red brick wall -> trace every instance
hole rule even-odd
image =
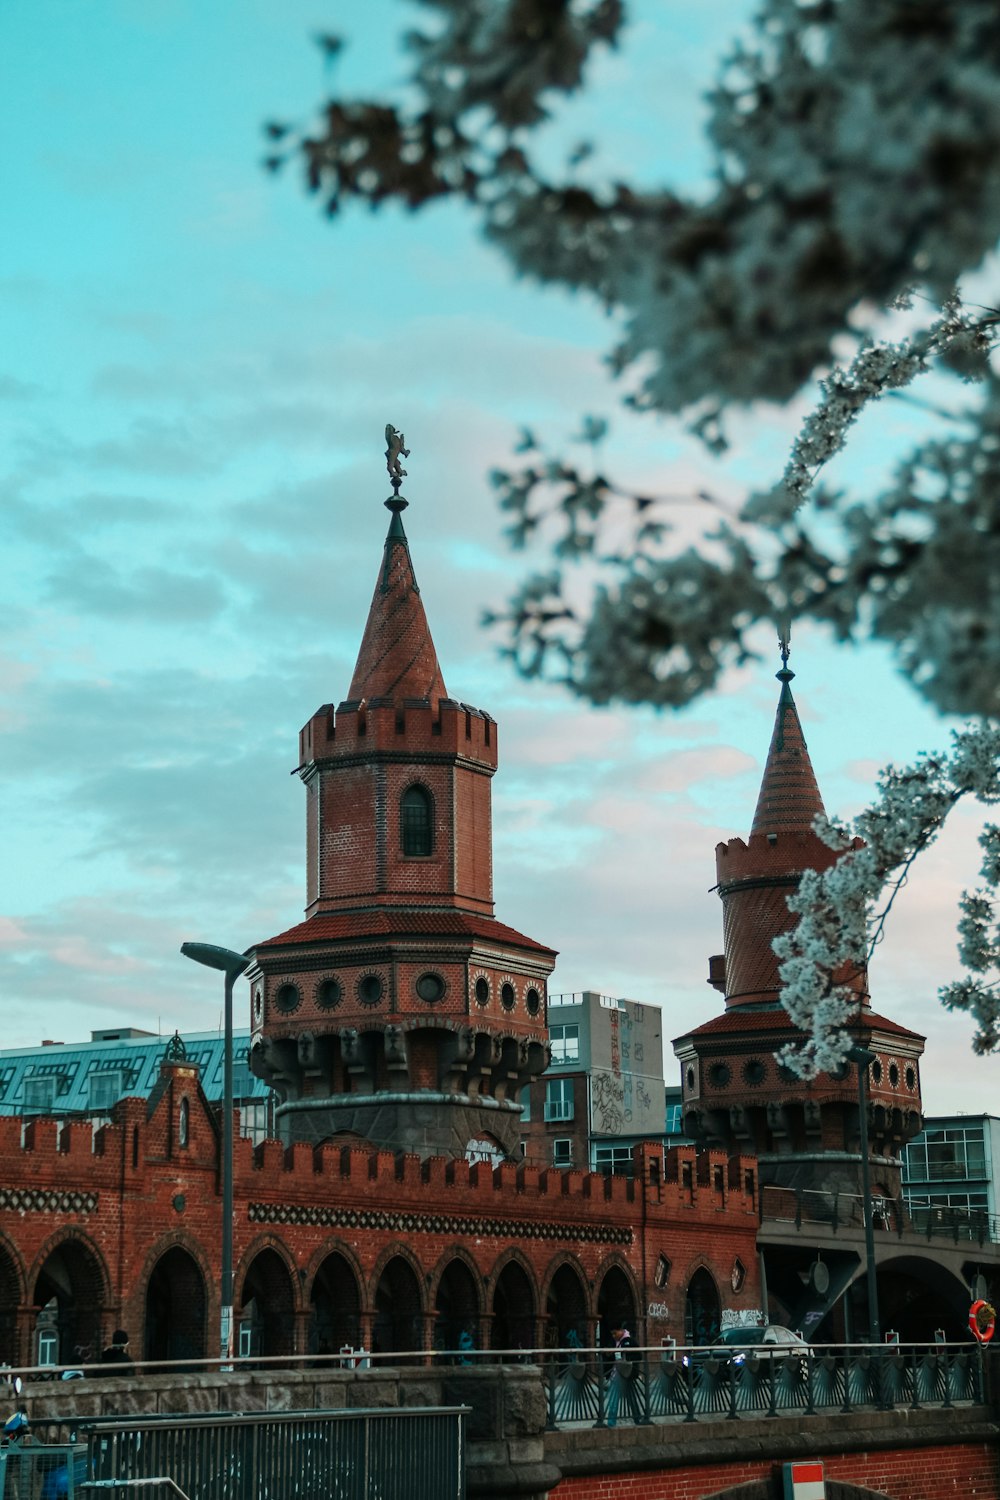
[[[856,1454],[844,1453],[822,1456],[826,1480],[855,1485],[888,1496],[892,1500],[943,1500],[947,1497],[975,1497],[979,1500],[1000,1500],[997,1453],[986,1444],[958,1444],[945,1446],[915,1447]],[[743,1462],[568,1478],[561,1481],[551,1495],[551,1500],[700,1500],[754,1480],[768,1479],[780,1472],[780,1466],[770,1461],[747,1460]]]

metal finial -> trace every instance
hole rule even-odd
[[[776,675],[779,681],[787,684],[796,675],[787,667],[791,648],[791,620],[785,620],[779,625],[778,640],[782,664],[782,670]]]
[[[173,1037],[169,1040],[164,1053],[164,1060],[168,1062],[184,1062],[187,1058],[187,1050],[178,1030],[175,1030]]]
[[[394,497],[398,497],[402,481],[408,472],[401,466],[400,457],[409,457],[410,451],[406,446],[404,434],[394,428],[391,424],[387,424],[385,430],[386,441],[387,445],[385,454],[388,472],[394,493]]]

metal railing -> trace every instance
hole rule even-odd
[[[623,1358],[606,1349],[562,1349],[544,1356],[549,1429],[584,1426],[597,1427],[747,1418],[806,1417],[865,1408],[880,1410],[939,1408],[984,1404],[986,1395],[982,1350],[974,1345],[895,1346],[843,1345],[797,1354],[761,1348],[743,1356],[716,1348],[633,1349]]]
[[[139,1415],[72,1423],[84,1462],[77,1464],[77,1492],[82,1500],[102,1494],[113,1500],[129,1500],[134,1489],[170,1484],[190,1500],[413,1500],[461,1500],[465,1493],[466,1407],[416,1408],[335,1411],[181,1414],[166,1416]],[[63,1500],[66,1490],[9,1492],[1,1500]],[[54,1453],[56,1449],[38,1445],[22,1451],[36,1455]]]
[[[75,1500],[79,1484],[88,1477],[86,1446],[74,1443],[43,1446],[11,1442],[0,1449],[0,1500]]]
[[[903,1199],[877,1195],[872,1197],[872,1220],[877,1233],[915,1233],[928,1238],[949,1239],[956,1243],[972,1242],[982,1244],[1000,1241],[1000,1219],[980,1210],[907,1202]],[[761,1189],[761,1220],[793,1224],[799,1229],[804,1224],[827,1224],[834,1230],[849,1225],[860,1229],[863,1224],[863,1198],[858,1194],[767,1186]]]

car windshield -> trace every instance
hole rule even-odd
[[[747,1327],[743,1328],[731,1328],[723,1331],[715,1342],[720,1345],[733,1346],[749,1346],[763,1343],[767,1330],[762,1327]]]

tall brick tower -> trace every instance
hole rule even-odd
[[[385,502],[392,518],[348,697],[338,708],[324,704],[301,730],[298,771],[307,791],[307,920],[256,947],[251,971],[252,1068],[280,1094],[277,1118],[283,1140],[317,1142],[339,1134],[425,1155],[516,1150],[519,1119],[518,1091],[547,1065],[546,980],[554,965],[554,951],[497,922],[492,911],[491,779],[497,767],[497,726],[488,714],[448,697],[418,588],[402,521],[400,435],[387,428],[393,496]]]
[[[804,869],[827,869],[838,857],[812,830],[813,819],[824,810],[790,686],[793,676],[784,650],[775,723],[750,836],[716,846],[717,889],[723,904],[724,954],[710,958],[709,983],[725,995],[725,1011],[673,1043],[681,1064],[685,1127],[690,1134],[726,1149],[758,1152],[761,1184],[857,1191],[861,1157],[855,1066],[805,1082],[776,1061],[775,1054],[799,1036],[779,1001],[780,981],[772,941],[796,921],[786,904]],[[924,1038],[872,1010],[864,973],[854,983],[858,1006],[851,1031],[857,1041],[877,1054],[869,1069],[868,1143],[875,1183],[890,1197],[899,1195],[899,1150],[921,1127],[919,1064]]]

